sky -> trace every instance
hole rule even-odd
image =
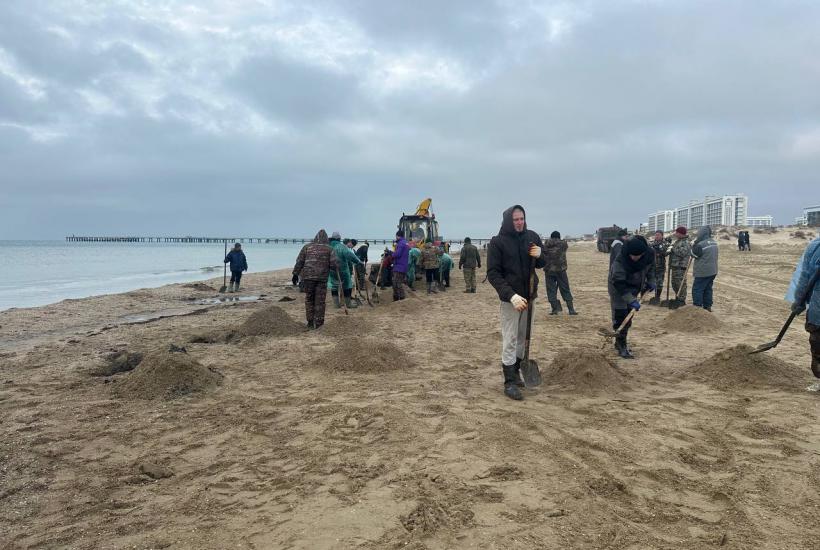
[[[430,196],[444,237],[486,237],[497,233],[505,207],[524,204],[531,230],[578,235],[612,223],[634,227],[654,211],[673,208],[709,194],[747,193],[752,215],[773,214],[777,223],[790,223],[804,208],[820,201],[820,1],[534,1],[523,0],[301,1],[253,0],[5,0],[0,3],[0,239],[48,239],[72,235],[313,236],[320,227],[357,237],[385,237],[394,234],[399,216]]]

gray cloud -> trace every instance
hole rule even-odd
[[[63,1],[0,4],[0,224],[2,238],[57,237],[72,233],[154,233],[276,235],[312,235],[317,225],[359,235],[390,235],[401,212],[411,210],[423,197],[432,196],[446,236],[495,234],[503,208],[518,201],[528,206],[531,227],[543,232],[582,233],[612,222],[633,226],[654,210],[673,207],[709,193],[747,192],[753,214],[770,214],[787,223],[803,206],[820,202],[816,176],[820,169],[820,68],[818,61],[820,8],[813,2],[484,2],[302,2],[290,4],[249,1],[112,3]]]

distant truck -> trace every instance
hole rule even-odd
[[[431,210],[432,204],[432,199],[427,198],[419,204],[415,213],[410,215],[406,214],[402,215],[399,221],[398,228],[408,240],[414,240],[418,243],[423,243],[428,240],[432,242],[440,241],[442,238],[439,232],[439,224]]]
[[[617,238],[618,232],[626,228],[622,228],[616,225],[598,228],[596,233],[597,249],[600,252],[608,253],[610,251],[612,244]]]

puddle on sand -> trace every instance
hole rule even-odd
[[[247,296],[231,296],[201,299],[195,301],[196,304],[207,305],[215,305],[245,302],[251,302],[260,300],[263,296],[252,295]]]

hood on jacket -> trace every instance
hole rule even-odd
[[[317,233],[314,239],[314,243],[321,244],[329,244],[329,241],[327,233],[324,229],[320,229]]]
[[[515,235],[517,234],[513,225],[512,214],[515,209],[520,209],[524,213],[525,219],[524,230],[523,228],[522,234],[527,232],[526,217],[526,213],[524,209],[521,205],[514,205],[503,212],[501,228],[498,235],[504,234]]]
[[[711,238],[712,234],[710,226],[702,226],[698,231],[695,243]]]
[[[653,261],[654,256],[646,240],[641,236],[637,236],[632,239],[628,240],[621,250],[620,254],[622,263],[628,272],[635,272],[641,270]],[[631,260],[631,255],[642,255],[640,259],[636,261]]]

